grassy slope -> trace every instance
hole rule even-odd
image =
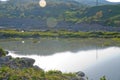
[[[93,38],[91,37],[96,38],[120,38],[120,32],[78,32],[64,31],[49,31],[43,32],[39,31],[35,32],[37,31],[24,32],[13,30],[0,30],[0,37],[3,38],[32,38],[47,37],[53,37],[68,38]]]

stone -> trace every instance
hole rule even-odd
[[[8,67],[15,68],[26,68],[33,67],[33,65],[35,61],[36,60],[29,58],[24,58],[26,57],[22,58],[17,58],[10,60],[8,64],[10,66]]]
[[[34,68],[38,70],[44,70],[39,67],[39,66],[35,65]]]
[[[35,61],[35,60],[31,58],[27,58],[23,57],[25,58],[21,58],[21,62],[22,60],[24,62],[26,66],[31,66],[32,67]]]
[[[11,56],[3,56],[5,57],[0,57],[0,63],[4,64],[9,62],[12,58]]]
[[[76,73],[76,76],[81,77],[85,77],[85,73],[81,71],[80,71]]]
[[[8,56],[9,52],[9,51],[5,51],[5,52]]]

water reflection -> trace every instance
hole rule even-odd
[[[12,55],[14,57],[27,57],[32,58],[36,60],[35,65],[37,65],[46,70],[50,70],[53,69],[53,70],[55,69],[60,70],[64,72],[72,72],[83,71],[89,68],[93,65],[96,65],[100,63],[104,63],[104,61],[111,59],[119,55],[120,57],[120,48],[118,47],[111,47],[103,49],[98,49],[98,51],[96,55],[96,50],[80,51],[79,51],[75,53],[67,51],[67,52],[56,53],[56,54],[46,56],[36,55],[22,55],[16,54],[13,52],[12,52],[8,55]],[[97,54],[97,58],[96,56]]]
[[[108,49],[109,51],[109,53],[106,52],[108,51],[106,49],[104,52],[108,54],[106,54],[104,55],[103,54],[98,57],[101,58],[106,55],[105,59],[104,57],[105,60],[100,60],[96,63],[90,67],[85,69],[84,73],[85,72],[86,73],[90,80],[99,80],[100,77],[105,75],[107,78],[107,80],[120,80],[120,69],[119,71],[120,65],[120,46],[119,48],[117,47],[112,47]]]
[[[106,75],[109,79],[107,80],[120,80],[120,70],[119,72],[120,64],[120,43],[115,41],[111,39],[100,39],[102,38],[96,39],[89,39],[85,38],[87,39],[47,39],[29,40],[23,40],[25,44],[21,43],[23,41],[0,41],[0,46],[5,49],[12,51],[9,55],[11,55],[14,57],[27,57],[32,58],[36,60],[35,65],[37,65],[46,70],[56,69],[65,72],[70,72],[83,71],[87,74],[90,79],[91,80],[100,80],[97,78],[99,78],[104,75]]]

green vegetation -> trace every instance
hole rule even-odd
[[[75,74],[73,73],[63,74],[62,72],[58,71],[52,71],[44,72],[43,70],[39,70],[32,68],[18,69],[14,69],[4,66],[0,68],[0,80],[4,79],[11,80],[69,80],[68,77],[75,77]]]
[[[0,80],[8,78],[6,79],[9,80],[27,80],[25,79],[30,80],[44,80],[44,76],[45,78],[44,73],[41,69],[41,71],[36,70],[32,68],[22,69],[14,69],[7,67],[3,66],[5,67],[0,68]]]
[[[45,36],[45,38],[49,37],[53,37],[66,38],[120,38],[120,32],[101,32],[103,31],[99,32],[79,32],[65,31],[29,31],[23,32],[15,30],[0,30],[0,35],[1,39],[12,38],[10,39],[15,38],[15,39],[26,38],[40,38],[40,37],[44,38]]]
[[[6,66],[4,66],[0,68],[0,80],[6,79],[7,80],[72,80],[70,79],[76,77],[75,73],[63,73],[60,71],[55,70],[51,70],[46,72],[42,70],[39,70],[32,68],[16,69],[13,69]],[[101,80],[107,80],[105,76],[104,76],[99,79]]]
[[[107,80],[105,76],[104,76],[99,79],[101,80]]]
[[[6,56],[6,53],[8,53],[1,48],[0,49],[0,57],[5,56]]]
[[[90,7],[89,5],[89,7],[80,3],[79,3],[72,1],[67,0],[69,1],[60,0],[52,1],[48,0],[47,2],[47,6],[45,8],[41,8],[38,3],[40,1],[38,0],[34,1],[32,0],[28,1],[24,0],[17,1],[15,0],[11,0],[4,4],[2,3],[0,3],[0,18],[2,22],[4,18],[6,22],[8,18],[9,19],[13,19],[11,22],[11,20],[6,23],[7,22],[0,23],[3,26],[9,26],[20,27],[24,25],[26,26],[23,27],[28,27],[28,24],[31,24],[30,26],[38,26],[40,27],[38,23],[34,24],[35,22],[26,23],[28,22],[24,21],[24,19],[34,19],[36,21],[40,21],[42,23],[46,23],[47,19],[53,17],[51,18],[55,18],[58,23],[61,22],[68,22],[70,24],[75,24],[83,22],[90,23],[96,23],[107,26],[120,27],[119,24],[120,26],[120,4],[114,5],[106,5]],[[13,23],[18,19],[23,19],[21,22],[17,23]],[[28,23],[27,25],[24,24]]]
[[[65,74],[60,71],[54,70],[56,71],[49,70],[51,71],[46,72],[46,78],[48,78],[48,80],[70,80],[68,79],[74,77],[76,76],[74,75],[76,74],[72,73]],[[68,78],[68,77],[69,77],[69,78]]]

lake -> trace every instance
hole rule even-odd
[[[27,57],[35,59],[35,64],[33,65],[37,65],[43,69],[47,71],[48,70],[59,70],[63,72],[73,72],[82,71],[86,73],[90,80],[98,80],[100,77],[105,75],[109,80],[120,80],[120,43],[115,41],[111,39],[100,39],[102,38],[96,39],[59,39],[55,38],[57,39],[27,39],[15,41],[9,40],[11,41],[5,40],[1,40],[0,42],[0,46],[5,49],[8,50],[9,50],[10,54],[8,55],[12,55],[14,57]]]

